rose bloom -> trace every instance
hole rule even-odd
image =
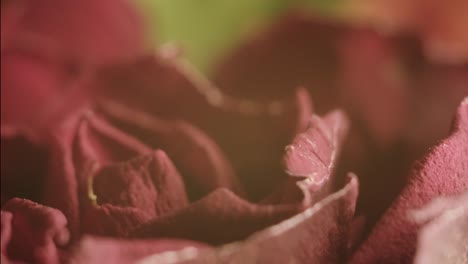
[[[199,73],[175,46],[165,45],[150,53],[143,44],[143,25],[136,11],[126,1],[2,0],[1,54],[1,263],[430,263],[467,263],[468,229],[468,71],[466,64],[442,64],[431,61],[421,52],[424,38],[411,35],[384,36],[369,27],[355,27],[294,12],[289,13],[249,38],[231,53],[221,58],[208,79]]]

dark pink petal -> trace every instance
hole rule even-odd
[[[409,91],[402,60],[398,55],[393,43],[372,31],[353,31],[343,34],[338,50],[340,57],[340,68],[341,74],[339,91],[343,105],[355,115],[359,116],[361,122],[365,123],[371,135],[375,136],[375,141],[378,146],[387,146],[394,143],[398,138],[403,126],[407,122],[409,107]],[[366,52],[355,52],[361,50]]]
[[[312,191],[316,191],[325,184],[332,173],[335,165],[340,145],[348,129],[349,124],[343,112],[336,111],[328,114],[323,118],[313,115],[310,119],[309,126],[305,132],[297,135],[291,144],[286,147],[286,152],[283,161],[286,173],[291,176],[295,177],[306,178],[307,187]]]
[[[267,192],[275,181],[275,177],[281,170],[279,165],[284,147],[297,131],[301,131],[306,123],[303,119],[305,112],[311,109],[307,92],[301,89],[296,90],[289,96],[278,101],[263,102],[251,100],[251,98],[237,98],[223,93],[212,83],[203,77],[182,58],[168,56],[164,50],[156,56],[149,57],[135,64],[116,67],[103,73],[102,81],[103,95],[105,99],[111,98],[118,102],[124,103],[134,108],[169,119],[177,119],[187,121],[202,129],[218,143],[233,165],[248,193],[256,198],[260,197]]]
[[[102,112],[106,114],[114,124],[126,132],[136,137],[153,148],[163,149],[170,157],[182,175],[191,199],[198,199],[207,193],[217,188],[224,187],[232,190],[238,193],[242,193],[240,185],[231,165],[222,152],[213,140],[200,130],[184,121],[175,121],[162,119],[117,103],[108,101],[101,104]]]
[[[416,264],[457,263],[461,264],[468,262],[468,191],[462,194],[454,197],[438,197],[422,208],[413,211],[410,216],[417,223],[423,225],[418,234],[418,245],[414,263]]]
[[[419,226],[409,221],[406,217],[408,210],[422,206],[432,198],[442,195],[450,195],[462,192],[468,187],[468,164],[467,160],[468,154],[468,99],[465,99],[459,107],[451,135],[436,146],[415,166],[407,185],[397,199],[376,225],[368,238],[352,258],[351,263],[408,263],[412,261],[416,248],[416,234]]]
[[[308,118],[308,127],[304,132],[297,134],[291,144],[286,146],[283,161],[284,170],[289,177],[272,195],[263,201],[269,203],[283,203],[302,202],[306,207],[321,199],[329,194],[333,185],[332,178],[340,152],[344,138],[349,128],[349,122],[345,114],[339,110],[335,110],[322,118],[314,114]]]
[[[18,25],[24,15],[26,8],[26,1],[19,0],[5,0],[7,1],[2,1],[1,6],[1,46],[1,50],[8,45],[8,42],[11,41],[11,35],[15,33],[19,25]]]
[[[91,163],[95,162],[100,167],[117,162],[125,161],[138,155],[150,153],[151,148],[129,135],[111,125],[108,121],[91,111],[83,114],[80,118],[79,123],[76,129],[75,140],[72,151],[74,162],[76,162],[78,171],[85,169]]]
[[[337,79],[334,73],[339,62],[339,58],[336,53],[337,42],[343,29],[329,21],[307,17],[297,12],[291,12],[247,39],[221,60],[215,69],[214,80],[227,94],[243,98],[250,98],[263,101],[278,100],[293,95],[295,86],[305,87],[310,91],[317,112],[321,114],[336,106],[337,96],[335,88]]]
[[[2,134],[17,132],[24,134],[34,140],[43,142],[45,135],[53,124],[61,121],[64,117],[72,112],[86,101],[89,91],[86,84],[86,77],[83,73],[72,70],[62,61],[49,60],[38,55],[16,50],[2,51],[1,64],[1,124]]]
[[[209,247],[208,246],[198,242],[182,240],[168,239],[134,240],[112,239],[108,239],[90,236],[86,236],[81,240],[77,249],[72,256],[73,263],[82,264],[97,264],[104,263],[125,264],[136,263],[145,258],[152,258],[151,255],[161,253],[167,255],[166,259],[170,260],[171,251],[182,250],[188,252],[195,250],[202,250]],[[156,261],[152,263],[160,263]]]
[[[83,211],[81,217],[81,227],[82,233],[103,236],[122,237],[126,237],[129,235],[130,231],[144,223],[146,223],[152,220],[152,215],[138,208],[126,207],[121,207],[106,203],[106,204],[93,206],[88,204]]]
[[[468,62],[468,34],[465,29],[465,26],[468,22],[466,15],[468,8],[468,2],[461,0],[452,1],[450,5],[446,5],[441,2],[432,0],[427,2],[419,8],[414,8],[415,11],[419,13],[418,28],[422,37],[426,53],[433,60],[444,63],[458,63],[462,64]]]
[[[157,218],[186,206],[188,202],[183,181],[172,163],[163,151],[156,151],[150,154],[132,159],[126,162],[102,168],[91,180],[93,193],[96,197],[96,205],[88,204],[84,210],[83,232],[102,235],[110,235],[127,236],[130,231],[153,218]]]
[[[128,159],[145,153],[149,153],[151,149],[129,136],[112,127],[104,120],[90,113],[76,115],[71,118],[52,134],[51,145],[50,171],[45,182],[44,200],[46,204],[60,209],[68,218],[73,238],[79,233],[79,228],[80,206],[83,206],[82,202],[90,202],[89,189],[90,177],[94,175],[101,166],[105,166],[117,162],[124,161]]]
[[[58,246],[64,246],[69,242],[70,234],[67,228],[67,220],[59,210],[44,206],[25,199],[14,198],[5,204],[2,210],[12,213],[11,228],[11,239],[7,248],[7,253],[8,257],[14,260],[26,261],[36,263],[59,263],[59,257]]]
[[[177,170],[164,152],[160,151],[154,151],[144,144],[114,127],[99,115],[89,112],[77,115],[59,129],[54,137],[52,147],[51,170],[45,191],[47,203],[63,210],[69,219],[73,237],[77,238],[80,233],[89,233],[110,236],[127,236],[130,231],[154,218],[183,207],[188,203],[184,184]],[[61,190],[55,190],[59,185]]]
[[[97,196],[97,203],[108,203],[125,207],[139,208],[154,216],[158,216],[185,205],[187,201],[184,184],[174,165],[163,151],[157,150],[150,154],[132,159],[124,163],[118,164],[104,168],[98,172],[93,181],[93,190]],[[154,201],[158,201],[157,205]]]
[[[356,177],[352,177],[347,185],[337,192],[330,195],[310,208],[280,223],[254,234],[244,241],[225,245],[211,250],[192,250],[189,255],[183,250],[172,253],[170,257],[163,254],[153,256],[141,261],[141,263],[225,263],[342,263],[346,246],[346,238],[348,231],[348,226],[354,214],[355,204],[358,192],[358,183]]]
[[[401,35],[389,37],[369,28],[356,27],[329,21],[296,12],[282,18],[247,40],[222,59],[214,75],[216,82],[226,94],[263,99],[280,98],[293,93],[291,89],[299,84],[305,86],[315,100],[315,109],[320,114],[338,106],[348,113],[352,124],[348,138],[343,145],[341,157],[337,169],[339,176],[349,171],[357,172],[361,181],[361,191],[357,210],[366,215],[367,223],[371,226],[390,204],[404,185],[412,162],[420,157],[426,149],[445,136],[453,112],[462,98],[468,94],[468,69],[466,65],[452,66],[431,64],[424,56],[421,45],[414,36]]]
[[[132,2],[124,0],[108,0],[100,1],[84,0],[79,2],[68,0],[63,1],[51,0],[36,1],[30,0],[25,0],[25,13],[15,31],[10,34],[13,39],[9,44],[14,47],[21,47],[27,50],[34,50],[39,53],[47,53],[54,56],[61,56],[78,60],[82,62],[94,64],[106,63],[112,61],[131,58],[140,53],[143,47],[143,31],[142,22],[133,6]]]
[[[61,210],[66,217],[68,221],[72,239],[78,235],[79,231],[79,206],[80,208],[78,193],[79,187],[75,166],[73,162],[72,147],[74,143],[75,130],[79,123],[72,120],[64,124],[63,128],[56,130],[51,137],[49,169],[46,180],[44,182],[43,202],[47,205]]]
[[[227,189],[218,189],[200,200],[192,204],[188,207],[157,219],[141,227],[135,232],[135,236],[140,237],[173,237],[182,238],[206,242],[212,244],[218,244],[240,240],[245,238],[254,232],[269,226],[295,214],[300,210],[300,206],[292,205],[281,206],[265,205],[255,205],[237,196]]]
[[[1,262],[6,264],[8,260],[7,247],[11,239],[11,235],[12,229],[11,225],[12,219],[13,216],[11,212],[3,211],[2,209],[1,214],[1,238],[0,242],[1,248],[0,246],[1,252]]]
[[[87,82],[96,65],[122,59],[133,59],[143,49],[142,24],[131,3],[124,0],[108,0],[100,1],[86,0],[77,2],[68,0],[46,0],[42,1],[24,0],[22,1],[2,1],[2,8],[1,109],[1,129],[10,133],[18,132],[43,143],[44,136],[53,125],[59,122],[89,99],[91,89]]]

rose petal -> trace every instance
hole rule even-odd
[[[332,181],[331,177],[334,171],[344,137],[348,130],[349,125],[348,120],[345,114],[339,110],[335,110],[322,118],[314,114],[309,119],[308,129],[297,135],[290,145],[286,146],[283,160],[283,164],[285,171],[290,177],[281,185],[279,190],[275,191],[272,195],[263,201],[265,203],[284,203],[301,202],[306,206],[323,198],[328,195],[331,190],[332,185]]]
[[[7,247],[11,239],[11,235],[12,229],[11,225],[12,219],[13,216],[11,212],[3,211],[2,209],[1,214],[1,244],[0,242],[1,248],[1,262],[3,263],[7,263],[8,259],[7,252]]]
[[[461,264],[468,262],[468,191],[456,197],[437,198],[422,208],[412,212],[411,216],[418,224],[422,224],[429,219],[431,221],[423,226],[418,235],[418,245],[414,263],[419,264],[428,263],[426,264],[445,263]]]
[[[230,191],[226,189],[218,189],[205,197],[186,208],[175,212],[171,214],[154,220],[135,231],[135,236],[140,237],[175,237],[201,241],[213,244],[218,244],[243,239],[254,232],[261,229],[278,222],[298,212],[301,207],[292,205],[286,206],[256,205],[240,198]],[[207,233],[205,227],[210,227],[210,231]]]
[[[312,116],[309,123],[309,126],[305,132],[297,135],[291,144],[286,147],[286,152],[283,160],[286,172],[291,176],[296,177],[306,177],[310,182],[310,189],[317,190],[327,181],[334,167],[341,142],[348,129],[348,125],[346,117],[344,113],[339,111],[335,111],[326,115],[323,119],[315,115]]]
[[[293,92],[286,87],[294,87],[298,83],[305,85],[315,100],[315,108],[319,114],[338,106],[347,112],[353,125],[343,148],[337,171],[338,176],[350,171],[355,172],[360,176],[361,184],[358,211],[365,214],[369,227],[376,221],[403,187],[412,162],[420,157],[426,149],[445,136],[453,112],[460,101],[467,93],[468,69],[466,65],[446,66],[431,64],[423,55],[421,44],[415,36],[400,35],[389,37],[369,28],[328,21],[309,15],[294,12],[269,25],[260,33],[242,43],[222,60],[214,76],[216,81],[227,94],[242,95],[267,99],[276,97],[280,98]]]
[[[60,209],[67,217],[73,237],[75,238],[80,231],[80,209],[84,204],[81,202],[90,202],[89,193],[89,189],[90,177],[94,175],[100,167],[117,162],[123,161],[128,159],[152,151],[148,147],[129,136],[112,127],[102,119],[91,113],[78,114],[69,119],[61,128],[56,130],[51,138],[51,146],[50,171],[47,179],[45,183],[44,200],[46,204]]]
[[[300,86],[308,88],[314,101],[314,105],[318,113],[323,113],[336,105],[335,81],[337,77],[333,73],[338,64],[338,58],[335,50],[337,41],[342,29],[330,21],[309,18],[298,12],[291,12],[249,38],[220,61],[215,69],[214,80],[226,93],[243,98],[251,98],[261,100],[278,100],[293,95],[294,91],[292,88]]]
[[[451,135],[440,143],[428,153],[424,159],[417,164],[413,171],[405,188],[397,199],[374,228],[369,237],[352,258],[350,263],[390,263],[401,262],[406,263],[411,261],[414,255],[416,247],[416,234],[418,226],[409,222],[405,217],[408,209],[422,206],[433,197],[458,193],[468,188],[468,163],[466,162],[468,154],[468,99],[465,99],[460,106]]]
[[[398,139],[399,134],[408,117],[409,105],[409,93],[407,77],[405,75],[402,58],[397,54],[399,51],[394,43],[372,31],[351,31],[343,35],[339,48],[341,65],[340,93],[343,103],[353,114],[357,115],[368,128],[370,133],[374,136],[378,146],[387,146],[394,143],[393,141]],[[365,52],[356,52],[356,50],[365,50]]]
[[[101,107],[103,112],[121,129],[133,135],[153,148],[160,148],[167,152],[184,178],[188,193],[192,200],[198,199],[207,193],[217,188],[224,187],[232,190],[238,193],[242,193],[242,191],[232,167],[216,144],[205,134],[200,130],[186,122],[182,121],[177,121],[165,120],[134,109],[129,108],[124,105],[109,101],[102,103]]]
[[[203,77],[182,58],[168,57],[162,52],[155,56],[147,58],[134,65],[124,65],[118,68],[110,69],[102,76],[103,95],[106,99],[111,98],[137,109],[142,109],[146,112],[169,119],[174,118],[185,120],[201,128],[214,138],[233,164],[235,169],[248,193],[255,198],[262,197],[277,179],[273,177],[281,171],[279,164],[284,146],[296,132],[301,130],[304,109],[310,109],[307,92],[298,89],[293,96],[277,102],[257,102],[248,98],[242,99],[223,94],[213,83]],[[130,85],[133,89],[129,90]],[[175,103],[178,107],[174,108]]]
[[[151,221],[152,218],[150,214],[138,208],[113,206],[112,204],[104,204],[100,205],[94,206],[87,205],[86,209],[82,210],[81,217],[81,229],[82,233],[87,234],[109,237],[126,237],[129,235],[130,231],[144,223]]]
[[[76,162],[88,162],[92,161],[97,162],[100,167],[115,162],[121,162],[140,154],[149,153],[151,149],[139,141],[114,127],[104,119],[90,112],[84,115],[77,128],[75,148],[74,154]],[[82,168],[87,164],[77,164]]]
[[[8,45],[8,43],[11,39],[11,35],[17,30],[19,22],[25,13],[26,6],[24,1],[10,0],[2,1],[1,6],[1,51]]]
[[[56,209],[40,205],[29,200],[14,198],[8,202],[3,206],[2,210],[11,212],[12,216],[11,225],[11,239],[9,242],[7,250],[8,257],[12,259],[37,263],[59,263],[59,254],[57,246],[62,246],[68,243],[70,236],[69,232],[66,227],[67,221],[63,214]]]
[[[63,120],[65,116],[71,113],[85,102],[89,91],[86,84],[87,78],[84,73],[76,72],[62,61],[55,61],[46,59],[36,55],[16,50],[2,51],[1,64],[1,120],[2,132],[5,130],[13,130],[24,134],[35,141],[44,141],[44,136],[53,125]]]
[[[465,15],[468,10],[468,2],[462,0],[454,1],[449,5],[446,5],[438,1],[429,1],[420,7],[412,9],[419,13],[418,20],[419,24],[418,27],[423,40],[425,50],[428,56],[435,61],[446,63],[458,63],[462,64],[467,62],[468,58],[468,34],[463,25],[467,25],[468,21]]]
[[[79,60],[87,63],[98,64],[131,58],[142,51],[143,45],[143,30],[142,23],[131,2],[126,0],[110,1],[59,1],[54,0],[34,1],[26,0],[25,13],[15,31],[11,33],[14,42],[12,46],[16,47],[20,46],[28,50],[34,50],[40,53],[47,53],[54,56],[63,56]]]
[[[93,190],[97,200],[95,206],[87,206],[84,212],[83,232],[102,235],[127,236],[131,230],[148,221],[184,207],[189,203],[185,191],[184,184],[176,169],[164,152],[156,151],[151,154],[132,159],[130,161],[101,169],[94,177],[93,184]]]
[[[346,242],[346,235],[348,231],[348,225],[353,216],[358,190],[357,178],[353,176],[344,188],[329,196],[303,212],[253,235],[243,242],[228,244],[216,249],[203,251],[194,249],[189,255],[183,251],[175,252],[169,256],[162,254],[143,259],[140,263],[239,263],[341,263]]]
[[[51,152],[52,169],[46,184],[46,202],[62,210],[69,219],[73,237],[77,238],[80,233],[88,233],[112,236],[125,236],[134,228],[154,218],[185,206],[188,202],[183,181],[169,158],[161,151],[153,151],[142,143],[112,126],[107,121],[95,114],[89,112],[84,114],[78,114],[61,128],[54,137]],[[54,189],[61,186],[59,191]]]
[[[80,242],[78,248],[72,256],[74,263],[98,264],[99,263],[112,263],[116,264],[135,263],[140,260],[153,254],[161,253],[165,254],[177,250],[193,250],[197,249],[202,250],[208,246],[197,242],[182,240],[159,239],[147,240],[130,240],[108,239],[90,236],[85,236]]]

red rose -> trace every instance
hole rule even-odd
[[[211,81],[200,74],[171,47],[165,47],[154,54],[138,56],[139,34],[120,47],[111,43],[142,29],[137,26],[127,33],[111,15],[130,19],[121,25],[132,25],[136,18],[119,2],[101,2],[57,3],[57,9],[49,8],[51,1],[42,3],[17,2],[1,4],[8,22],[2,32],[2,97],[6,94],[10,103],[2,107],[2,236],[1,261],[44,263],[290,263],[409,263],[426,259],[433,246],[426,237],[439,237],[443,232],[430,223],[421,228],[429,218],[444,223],[443,230],[458,230],[467,214],[457,198],[446,198],[445,202],[414,212],[435,197],[443,195],[458,195],[468,188],[468,110],[467,93],[468,69],[463,66],[442,66],[431,64],[420,53],[420,44],[404,37],[384,37],[373,31],[353,28],[294,15],[286,17],[221,61]],[[32,48],[22,45],[24,31],[47,40]],[[104,26],[85,31],[82,27],[95,18]],[[457,104],[458,109],[449,137],[445,133]],[[448,218],[446,210],[459,210],[455,218]],[[19,88],[37,96],[18,95]],[[69,62],[80,70],[70,73]],[[456,246],[455,259],[464,253]],[[55,24],[54,15],[67,23]],[[82,10],[88,10],[89,20],[83,18]],[[36,24],[28,20],[41,17]],[[110,32],[108,40],[101,32]]]

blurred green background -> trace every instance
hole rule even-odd
[[[267,0],[143,0],[138,0],[137,3],[145,16],[149,25],[148,34],[155,43],[174,42],[182,48],[184,53],[196,66],[205,71],[209,69],[214,59],[231,48],[250,32],[263,25],[290,8],[298,8],[307,9],[325,15],[331,15],[341,0],[311,0],[305,1]]]

